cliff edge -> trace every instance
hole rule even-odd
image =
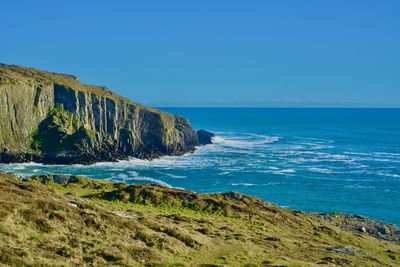
[[[100,161],[111,161],[133,157],[150,159],[164,155],[180,155],[194,150],[200,144],[197,132],[192,129],[187,119],[151,108],[144,107],[116,94],[104,87],[82,84],[75,76],[48,72],[19,66],[0,64],[0,163],[21,162],[27,162],[31,161],[52,164],[88,164]]]

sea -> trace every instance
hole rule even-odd
[[[104,179],[129,183],[154,183],[164,186],[187,189],[200,193],[235,191],[258,197],[289,209],[314,212],[339,212],[363,215],[389,223],[400,225],[400,109],[296,108],[162,108],[163,110],[187,117],[195,129],[205,129],[216,133],[213,144],[197,148],[195,153],[178,157],[166,156],[152,161],[133,159],[127,161],[99,163],[94,165],[48,166],[34,163],[18,164],[0,164],[0,171],[12,172],[25,176],[50,173],[57,174],[83,175],[98,179]]]

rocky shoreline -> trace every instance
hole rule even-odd
[[[66,153],[45,154],[29,153],[7,152],[0,152],[0,163],[10,164],[11,163],[26,163],[33,162],[54,165],[67,165],[76,164],[89,165],[100,162],[115,162],[119,160],[127,160],[130,158],[134,158],[150,160],[158,158],[167,155],[181,156],[182,155],[195,152],[197,146],[212,144],[212,137],[214,137],[213,133],[203,130],[197,131],[198,141],[195,145],[188,147],[184,150],[179,150],[169,154],[162,153],[159,149],[148,149],[144,148],[129,154],[123,152],[114,146],[106,147],[103,146],[101,150],[83,151],[70,151]]]

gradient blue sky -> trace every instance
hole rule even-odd
[[[157,106],[178,105],[184,106],[201,105],[239,106],[251,105],[297,105],[400,106],[400,1],[337,0],[333,1],[310,0],[240,1],[98,1],[28,1],[10,0],[1,2],[0,43],[0,63],[15,64],[77,75],[83,82],[107,86],[118,93],[135,101]]]

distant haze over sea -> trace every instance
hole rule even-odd
[[[400,104],[393,102],[363,102],[341,101],[277,101],[232,101],[217,100],[213,101],[180,101],[182,102],[174,101],[141,101],[138,103],[145,105],[155,107],[195,107],[199,108],[204,107],[227,107],[270,108],[281,108],[279,107],[288,108],[335,108],[400,108]]]

